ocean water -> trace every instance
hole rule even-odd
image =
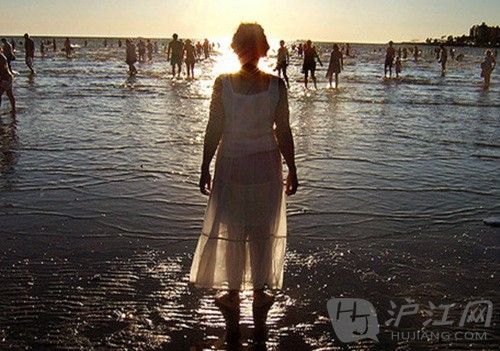
[[[222,44],[210,58],[196,63],[194,80],[172,79],[164,52],[158,53],[150,63],[138,64],[139,75],[128,78],[123,49],[110,40],[111,47],[103,48],[100,40],[91,39],[85,48],[82,39],[75,41],[81,45],[70,60],[48,47],[46,58],[35,57],[36,76],[29,76],[20,54],[13,68],[19,72],[13,84],[19,111],[14,119],[8,113],[8,99],[3,98],[0,119],[0,239],[4,244],[0,250],[0,347],[139,349],[199,349],[219,344],[224,322],[214,305],[212,294],[187,285],[190,261],[201,227],[206,200],[197,187],[212,84],[217,74],[237,69],[236,57]],[[401,79],[383,80],[383,45],[351,45],[353,56],[345,59],[339,90],[328,89],[323,66],[317,72],[319,90],[304,90],[300,59],[295,55],[291,58],[289,96],[300,189],[288,202],[289,240],[284,288],[270,313],[268,349],[336,349],[342,347],[329,323],[326,302],[332,296],[350,296],[370,299],[385,315],[389,299],[465,303],[480,297],[498,300],[498,229],[482,225],[483,218],[500,215],[500,80],[495,70],[490,91],[481,90],[480,66],[485,50],[476,48],[456,48],[456,54],[464,54],[463,62],[449,60],[447,76],[442,78],[431,47],[419,47],[424,52],[419,61],[405,60]],[[499,337],[497,331],[481,342],[457,341],[454,347],[493,348]],[[244,300],[242,321],[245,331],[252,330],[250,301]],[[381,338],[385,348],[414,349],[411,343],[397,341]],[[446,349],[449,341],[417,342],[421,349]],[[272,72],[275,59],[275,47],[260,66]],[[330,43],[318,44],[325,67],[328,63]],[[360,349],[378,349],[373,341],[358,343]],[[408,330],[421,324],[417,317],[409,322]],[[243,348],[252,348],[249,340],[244,332]],[[493,318],[498,323],[498,308]]]

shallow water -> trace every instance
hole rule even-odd
[[[16,348],[25,345],[42,348],[183,349],[217,344],[224,327],[210,292],[196,290],[187,284],[190,261],[201,226],[206,199],[196,189],[211,88],[215,75],[234,67],[234,57],[223,48],[212,58],[196,64],[196,80],[171,80],[164,54],[158,54],[152,63],[138,64],[139,76],[128,79],[121,48],[99,48],[99,41],[90,41],[90,47],[78,49],[71,61],[58,54],[34,61],[38,75],[29,78],[20,58],[13,67],[20,72],[14,81],[19,113],[15,119],[5,113],[9,102],[4,97],[0,128],[0,236],[4,244],[0,252],[0,346]],[[378,45],[353,45],[354,58],[347,58],[338,90],[326,89],[324,66],[317,73],[320,90],[303,90],[299,58],[292,58],[290,100],[292,130],[295,138],[300,186],[298,194],[288,200],[289,246],[284,288],[270,314],[268,349],[334,349],[340,347],[328,319],[326,304],[329,297],[342,295],[369,299],[384,312],[390,299],[414,298],[426,304],[427,300],[463,303],[481,296],[497,301],[498,229],[483,226],[482,219],[499,213],[500,135],[500,81],[495,71],[490,92],[480,90],[479,66],[483,49],[457,48],[465,57],[463,62],[449,62],[447,76],[442,78],[431,47],[421,47],[425,52],[420,61],[406,60],[400,80],[383,80],[383,56]],[[244,349],[252,326],[249,303],[247,299],[243,309]],[[486,350],[498,342],[498,334],[492,333],[494,339],[471,346]],[[417,345],[423,349],[447,349],[447,344],[425,342]],[[384,348],[415,348],[382,338]],[[272,71],[274,53],[261,66]],[[359,349],[378,348],[377,344],[360,342]],[[327,47],[323,44],[323,61],[327,64]],[[455,348],[468,347],[468,343],[457,342]]]

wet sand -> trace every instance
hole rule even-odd
[[[196,187],[211,86],[214,76],[231,61],[222,54],[200,64],[205,71],[195,81],[170,80],[164,56],[152,63],[139,65],[139,77],[127,79],[121,49],[98,50],[93,43],[69,61],[60,56],[36,60],[38,75],[30,80],[20,60],[14,68],[21,72],[14,83],[20,112],[15,120],[1,111],[0,239],[0,349],[58,349],[179,350],[223,347],[224,322],[211,293],[188,285],[188,273],[206,202]],[[481,298],[498,302],[498,229],[483,225],[482,219],[499,213],[500,131],[498,80],[494,75],[491,92],[480,92],[477,68],[482,52],[467,48],[465,63],[450,63],[448,78],[439,78],[439,65],[427,56],[419,63],[404,62],[403,80],[382,81],[382,60],[371,46],[353,46],[358,58],[347,60],[339,91],[325,89],[324,70],[318,72],[321,88],[318,92],[302,90],[298,58],[292,61],[290,101],[301,187],[298,194],[288,200],[289,238],[283,291],[279,292],[269,317],[268,350],[313,350],[346,349],[334,334],[325,304],[332,297],[359,297],[373,302],[381,322],[388,319],[389,300],[402,303],[407,296],[423,304],[456,303],[458,308]],[[390,339],[394,328],[381,326],[380,343],[362,341],[351,348],[380,350],[496,349],[500,336],[495,328],[485,328],[490,338],[480,341],[398,343]],[[246,295],[242,309],[242,349],[263,349],[252,344],[251,300]],[[419,330],[425,318],[421,315],[410,318],[397,330]],[[494,308],[493,323],[499,324],[499,310]],[[456,325],[438,330],[460,330]],[[469,326],[466,330],[484,330],[477,326]],[[271,70],[272,60],[263,64]]]

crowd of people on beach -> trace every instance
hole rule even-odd
[[[167,54],[167,59],[170,63],[173,77],[180,77],[183,63],[185,63],[188,78],[194,78],[194,70],[195,64],[200,58],[208,59],[212,50],[214,49],[216,43],[211,43],[206,38],[203,43],[198,41],[195,45],[190,39],[183,40],[178,38],[178,34],[174,33],[170,42],[164,47]],[[132,39],[126,39],[126,57],[125,61],[129,68],[129,75],[137,75],[137,69],[134,63],[146,61],[145,56],[147,50],[147,57],[149,61],[153,61],[153,52],[158,54],[158,46],[156,40],[153,44],[149,38],[146,45],[141,38],[136,45]]]
[[[209,59],[214,49],[221,44],[212,43],[207,39],[194,43],[191,39],[181,40],[177,34],[173,34],[172,38],[167,44],[163,44],[163,49],[171,66],[172,77],[180,78],[184,63],[186,68],[186,75],[188,79],[194,79],[194,70],[196,62],[203,59]],[[291,54],[285,44],[285,40],[281,40],[277,51],[275,71],[279,77],[283,79],[289,89],[290,83],[287,71],[292,54],[297,55],[302,61],[301,71],[304,76],[304,85],[307,90],[310,77],[317,90],[316,65],[324,66],[318,51],[311,40],[291,45]],[[9,41],[3,37],[0,53],[0,100],[4,92],[10,100],[12,112],[16,111],[14,95],[12,89],[14,73],[12,66],[12,61],[16,60],[16,43],[14,39]],[[159,46],[157,41],[139,38],[135,41],[131,39],[125,39],[125,61],[128,66],[128,72],[132,77],[138,73],[135,63],[152,62],[154,55],[159,54]],[[396,78],[399,78],[403,68],[403,62],[412,54],[415,61],[419,60],[422,52],[416,45],[412,48],[400,47],[396,50],[391,40],[386,49],[384,64],[384,78],[392,78],[394,67]],[[330,88],[339,87],[339,76],[344,67],[344,58],[353,57],[350,44],[346,43],[342,47],[338,44],[333,44],[326,73]],[[489,89],[492,73],[496,65],[497,49],[494,53],[488,49],[480,66],[485,90]],[[448,50],[443,44],[433,50],[440,65],[442,77],[446,75],[448,58],[459,61],[463,60],[463,54],[456,55],[454,48]],[[34,67],[35,49],[35,42],[27,32],[24,36],[24,43],[25,62],[32,76],[36,74]],[[56,39],[40,41],[40,57],[45,57],[48,48],[52,47],[52,52],[57,52],[58,48]],[[72,58],[77,45],[72,44],[70,39],[66,38],[61,50],[68,59]],[[120,49],[123,45],[122,40],[118,39],[117,44]],[[104,39],[102,45],[108,47],[108,40]],[[88,41],[84,40],[84,46],[88,46]]]

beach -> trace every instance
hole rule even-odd
[[[12,68],[19,72],[13,84],[19,110],[15,119],[7,113],[8,101],[3,97],[0,121],[0,349],[32,349],[197,350],[220,344],[225,322],[213,302],[213,293],[188,285],[191,260],[200,231],[207,198],[199,192],[198,181],[212,85],[216,75],[234,68],[235,57],[224,44],[207,60],[196,63],[194,80],[172,79],[164,53],[157,54],[151,63],[138,64],[138,76],[128,77],[123,48],[101,46],[102,40],[88,38],[89,46],[80,46],[69,61],[59,52],[35,59],[36,76],[30,77],[20,55]],[[484,48],[454,48],[465,56],[462,62],[449,61],[446,77],[442,77],[431,46],[420,46],[424,53],[418,62],[407,58],[400,79],[383,80],[384,45],[350,44],[354,57],[345,58],[339,89],[328,89],[325,77],[331,43],[316,43],[325,66],[317,72],[319,90],[303,88],[300,59],[294,54],[288,72],[291,84],[289,99],[300,187],[297,194],[287,199],[288,231],[284,286],[270,312],[268,350],[338,350],[345,348],[335,337],[326,307],[330,297],[356,297],[371,301],[382,320],[388,318],[389,300],[400,302],[409,297],[423,304],[453,303],[462,307],[471,301],[485,299],[498,303],[499,229],[483,225],[483,219],[500,215],[500,80],[495,69],[489,91],[482,91],[479,65],[484,55]],[[381,325],[380,344],[368,339],[358,344],[359,349],[469,349],[494,350],[499,342],[498,328],[489,328],[487,340],[435,341],[412,342],[391,340],[391,327]],[[243,349],[250,349],[251,303],[247,298],[242,305]],[[401,326],[410,330],[421,328],[423,315],[416,315]],[[276,45],[261,66],[272,73]],[[495,308],[492,323],[498,325],[500,314]],[[456,331],[457,325],[440,328]]]

